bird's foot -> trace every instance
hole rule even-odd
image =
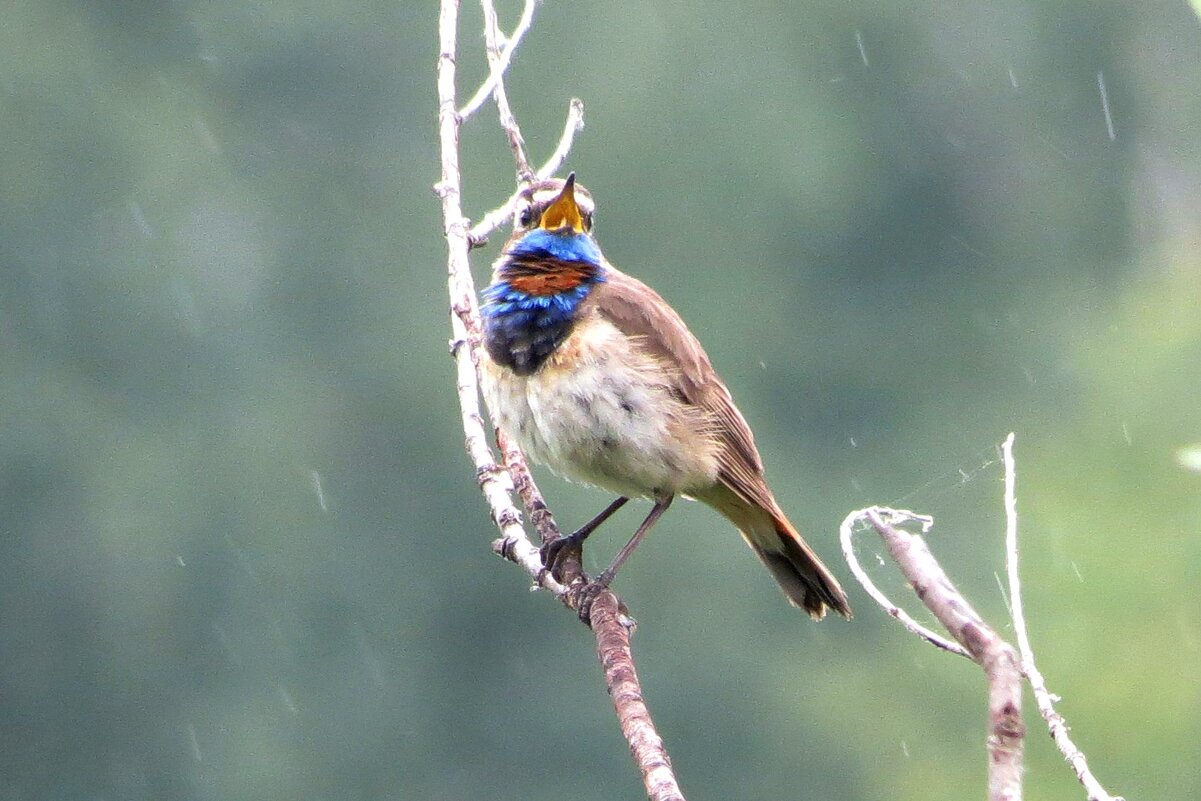
[[[541,544],[540,553],[543,564],[555,580],[566,584],[583,575],[582,564],[582,551],[583,539],[574,534],[560,537]]]
[[[578,531],[571,535],[559,537],[543,544],[539,550],[545,569],[549,571],[556,581],[569,586],[568,592],[572,597],[572,604],[576,609],[580,620],[591,627],[591,613],[593,604],[602,593],[608,590],[615,574],[611,567],[602,571],[595,579],[589,580],[582,567],[582,546],[588,532]],[[628,612],[622,604],[618,609],[623,624],[632,629],[637,624],[628,616]]]
[[[637,627],[637,623],[629,614],[628,608],[622,601],[610,592],[610,578],[602,574],[597,579],[581,584],[572,589],[574,596],[573,600],[579,618],[583,623],[591,628],[593,621],[593,612],[599,599],[608,592],[609,596],[615,603],[616,621],[631,632]]]
[[[576,606],[579,619],[591,628],[591,614],[593,605],[599,595],[609,589],[609,582],[601,577],[595,580],[587,582],[576,591]]]

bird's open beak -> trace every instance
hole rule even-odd
[[[540,228],[550,231],[558,231],[569,228],[576,233],[583,233],[585,229],[583,219],[574,195],[575,173],[571,172],[568,176],[564,187],[559,195],[543,212],[540,222]]]

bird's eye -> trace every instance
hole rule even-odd
[[[534,207],[530,205],[521,210],[519,217],[519,225],[523,228],[528,228],[534,225],[537,218]]]
[[[585,231],[590,231],[593,225],[593,221],[594,213],[584,213],[583,216],[583,222]]]

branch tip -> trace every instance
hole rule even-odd
[[[559,141],[553,153],[537,171],[535,180],[552,177],[563,165],[571,151],[576,133],[584,128],[584,102],[578,98],[572,98],[569,104],[567,118]],[[469,236],[482,242],[486,241],[489,234],[507,222],[513,213],[514,205],[520,197],[524,187],[519,187],[504,203],[485,214],[481,220],[469,231]]]

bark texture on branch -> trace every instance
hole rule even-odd
[[[648,797],[654,801],[685,801],[673,772],[669,756],[646,707],[630,647],[630,626],[617,598],[607,591],[598,596],[592,603],[590,614],[596,637],[598,655],[604,670],[605,680],[623,735],[640,770]]]

